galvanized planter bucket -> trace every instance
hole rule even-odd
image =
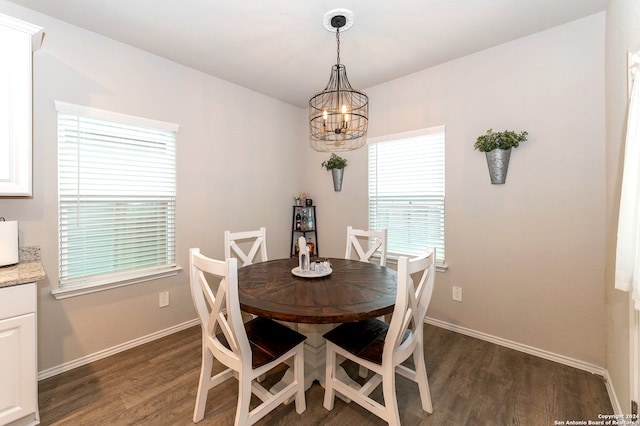
[[[344,168],[340,168],[342,169],[331,169],[333,179],[334,187],[334,191],[336,192],[340,192],[341,190],[343,175]]]
[[[508,150],[496,149],[485,153],[492,185],[493,184],[505,184],[511,151],[511,147]]]

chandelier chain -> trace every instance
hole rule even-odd
[[[336,34],[337,52],[337,63],[339,66],[340,62],[340,41],[339,32],[339,28],[337,28],[336,30]]]

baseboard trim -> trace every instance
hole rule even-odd
[[[608,377],[608,373],[606,369],[602,367],[576,359],[551,352],[506,339],[495,336],[429,317],[425,317],[425,323],[432,325],[475,338],[539,357],[592,373],[599,375],[606,379]]]
[[[200,323],[199,319],[194,319],[159,331],[103,350],[62,364],[42,371],[38,372],[37,380],[42,380],[62,373],[118,353],[169,335],[196,325]]]
[[[615,414],[620,415],[624,415],[622,408],[618,399],[610,375],[607,370],[604,377],[607,391]]]

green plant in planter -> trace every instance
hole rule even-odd
[[[347,166],[347,161],[346,159],[339,156],[334,153],[332,153],[329,159],[330,160],[323,161],[321,165],[321,166],[326,168],[327,170],[338,169],[342,169]]]
[[[524,131],[519,134],[513,131],[494,132],[490,128],[487,133],[478,137],[474,145],[474,149],[483,152],[489,152],[497,149],[508,150],[512,148],[518,147],[520,143],[527,140],[528,131]]]

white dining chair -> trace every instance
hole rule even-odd
[[[266,242],[266,228],[262,226],[259,230],[253,231],[232,232],[227,229],[224,233],[224,244],[225,258],[236,257],[242,261],[242,266],[246,266],[254,263],[256,259],[256,255],[260,250],[260,260],[264,261],[268,260]],[[252,244],[246,252],[243,248],[252,242]]]
[[[193,421],[198,422],[204,419],[208,391],[232,377],[238,378],[238,401],[234,425],[252,425],[288,399],[294,397],[296,412],[300,415],[306,408],[304,381],[304,361],[303,344],[305,336],[275,321],[258,316],[245,324],[242,320],[239,303],[237,269],[237,259],[229,258],[224,261],[211,259],[201,254],[197,247],[189,250],[190,282],[193,301],[201,323],[202,335],[202,362]],[[293,381],[273,395],[255,379],[287,361],[293,366]],[[220,280],[215,296],[208,283],[205,273]],[[225,370],[212,376],[214,359],[226,366]],[[249,406],[252,392],[261,400],[261,404],[251,410]]]
[[[345,259],[351,259],[354,250],[359,260],[365,262],[369,262],[370,258],[377,252],[379,252],[379,264],[386,267],[387,249],[387,229],[377,230],[368,230],[358,229],[348,226],[347,229],[347,242],[346,246]],[[364,378],[368,375],[368,371],[364,366],[360,366],[359,371],[359,375]],[[368,249],[366,252],[363,246],[368,245]],[[378,319],[384,320],[384,316]]]
[[[376,318],[350,323],[344,323],[324,335],[326,342],[326,367],[324,405],[327,410],[333,410],[336,392],[357,403],[391,425],[400,425],[400,421],[397,399],[395,374],[397,373],[417,383],[420,395],[422,410],[432,413],[432,404],[425,365],[423,346],[423,323],[433,290],[435,273],[435,249],[429,248],[426,254],[410,260],[406,257],[398,257],[398,283],[396,301],[390,324]],[[339,379],[336,373],[336,354],[346,358],[374,372],[371,378],[359,388],[355,389]],[[368,395],[382,383],[383,405]],[[414,370],[400,364],[413,355]],[[420,276],[416,286],[412,280],[412,275]]]
[[[353,250],[357,255],[359,260],[368,263],[370,259],[377,251],[380,257],[380,266],[386,266],[387,252],[387,229],[377,230],[366,230],[358,229],[348,226],[347,229],[347,242],[346,246],[345,259],[351,259]],[[367,250],[362,246],[369,245]]]

